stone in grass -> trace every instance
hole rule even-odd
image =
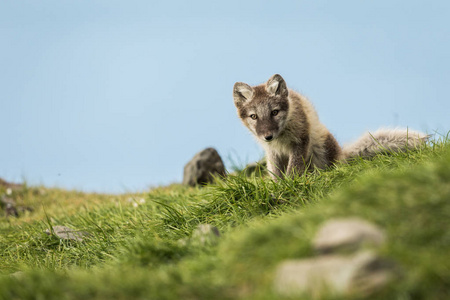
[[[7,203],[5,207],[5,211],[6,217],[12,216],[14,217],[18,217],[19,215],[18,211],[14,204],[11,203]]]
[[[6,218],[7,217],[11,216],[18,217],[19,215],[16,206],[16,205],[15,201],[11,198],[6,196],[1,196],[0,199],[0,207],[2,207],[5,211]]]
[[[15,217],[19,217],[19,212],[24,213],[28,211],[28,212],[32,212],[34,210],[30,207],[24,206],[17,206],[15,201],[11,198],[6,196],[1,196],[0,199],[0,207],[4,207],[6,217],[12,216]]]
[[[274,282],[274,289],[279,295],[293,297],[307,294],[314,298],[319,298],[328,295],[349,295],[370,296],[381,290],[398,277],[399,273],[395,264],[378,256],[372,252],[364,251],[349,257],[333,255],[321,256],[316,258],[301,260],[289,260],[282,263],[278,266]]]
[[[201,185],[211,183],[213,180],[213,176],[216,175],[225,176],[225,168],[222,160],[220,156],[217,151],[213,148],[208,148],[198,153],[185,165],[184,170],[183,179],[183,183],[192,186]]]
[[[249,176],[253,174],[257,175],[257,176],[261,174],[262,175],[266,174],[266,165],[265,160],[262,160],[262,161],[251,163],[247,165],[243,171],[246,176]]]
[[[32,212],[35,210],[31,207],[25,206],[19,206],[18,209],[21,213]]]
[[[9,275],[11,278],[20,279],[24,277],[25,273],[22,271],[17,271]]]
[[[15,201],[11,198],[3,195],[3,196],[0,197],[0,205],[2,206],[6,206],[7,204],[11,204],[15,205]]]
[[[344,250],[356,250],[364,245],[373,246],[380,246],[385,240],[385,235],[378,227],[364,220],[357,218],[347,218],[345,219],[333,219],[326,222],[322,225],[315,237],[313,244],[316,251],[320,253],[329,253]]]
[[[5,180],[1,178],[0,179],[0,187],[16,189],[22,188],[24,186],[21,184],[19,184],[8,182]]]
[[[45,232],[46,234],[50,235],[54,234],[57,237],[64,240],[72,240],[80,242],[82,242],[84,237],[88,236],[90,234],[88,233],[83,231],[79,231],[72,229],[68,227],[58,225],[52,227],[52,231],[51,232],[48,228]]]
[[[193,231],[190,241],[191,244],[203,246],[208,245],[216,245],[220,236],[220,232],[219,231],[216,227],[209,224],[199,224],[197,228]]]

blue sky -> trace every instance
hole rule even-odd
[[[238,80],[254,85],[264,82],[275,73],[281,74],[289,86],[307,96],[314,104],[322,121],[343,145],[354,140],[365,131],[388,126],[408,127],[428,132],[446,133],[450,128],[450,2],[446,0],[428,1],[169,1],[29,1],[0,1],[0,125],[2,129],[0,152],[0,177],[17,183],[24,179],[31,185],[43,185],[88,191],[117,193],[142,190],[152,186],[181,181],[184,166],[195,153],[207,147],[215,147],[230,167],[231,160],[249,162],[261,158],[263,151],[239,121],[232,101],[232,86]]]

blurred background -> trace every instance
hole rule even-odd
[[[144,190],[149,187],[182,181],[183,166],[199,151],[207,147],[216,147],[229,168],[262,158],[263,151],[237,117],[232,98],[232,85],[238,80],[253,85],[262,83],[275,73],[282,74],[289,87],[306,95],[314,104],[322,121],[343,145],[354,140],[365,131],[385,127],[404,127],[445,135],[450,128],[450,2],[446,0],[424,1],[246,1],[96,1],[24,0],[26,1],[0,1],[0,126],[2,133],[0,147],[0,177],[9,181],[94,192],[118,193]]]

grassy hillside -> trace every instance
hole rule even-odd
[[[286,259],[314,256],[311,240],[320,224],[333,217],[358,216],[377,224],[386,232],[388,241],[380,251],[382,255],[396,261],[402,268],[404,277],[374,297],[380,299],[450,299],[450,145],[446,142],[437,142],[418,150],[392,155],[380,155],[371,160],[359,160],[305,176],[281,181],[276,183],[264,177],[235,175],[203,188],[189,188],[176,185],[152,190],[147,193],[115,196],[83,193],[38,187],[27,187],[13,191],[11,196],[20,204],[32,207],[35,211],[26,213],[17,218],[0,218],[0,299],[269,299],[280,299],[271,289],[276,265]],[[63,240],[43,232],[55,225],[62,225],[90,233],[83,242]],[[197,226],[205,223],[217,226],[221,235],[202,242],[191,235]],[[0,188],[0,195],[6,192]]]

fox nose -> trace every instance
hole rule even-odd
[[[271,135],[267,135],[269,136],[265,136],[265,140],[267,141],[271,141],[273,138],[273,136]]]

